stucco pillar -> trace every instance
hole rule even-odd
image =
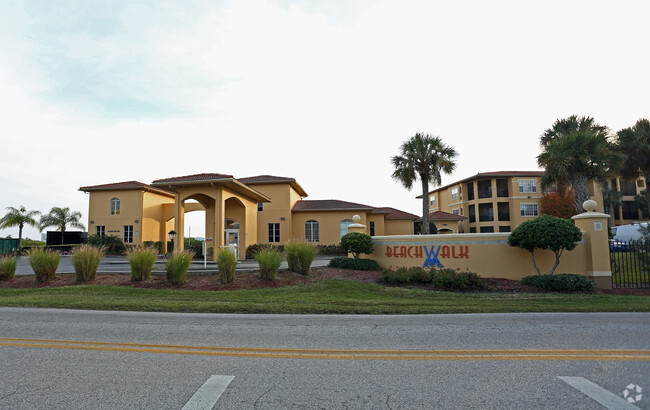
[[[215,230],[213,240],[214,248],[214,259],[216,260],[218,252],[224,244],[224,235],[225,213],[225,204],[223,198],[223,191],[220,189],[218,189],[216,194],[215,205]]]
[[[174,241],[174,247],[173,251],[176,252],[183,250],[184,246],[184,206],[183,202],[180,198],[180,194],[176,194],[175,203],[175,213],[174,230],[176,233],[176,237]],[[167,233],[165,236],[165,242],[170,239]]]
[[[356,232],[363,233],[367,233],[367,226],[359,223],[361,219],[359,215],[355,215],[352,217],[353,223],[353,224],[348,225],[348,233]]]
[[[588,200],[582,205],[586,212],[572,217],[577,227],[585,233],[586,244],[588,251],[587,270],[588,276],[596,282],[598,288],[607,289],[612,289],[612,276],[609,253],[609,248],[608,227],[607,222],[610,216],[606,214],[595,212],[597,206],[596,202],[592,200]]]

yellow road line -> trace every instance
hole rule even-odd
[[[650,350],[614,349],[490,349],[464,350],[424,350],[318,349],[289,349],[198,346],[137,343],[119,343],[88,341],[13,338],[0,338],[0,346],[38,348],[128,352],[232,357],[300,359],[355,360],[417,360],[421,361],[440,360],[551,360],[596,361],[650,361]]]

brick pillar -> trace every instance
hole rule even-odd
[[[598,288],[607,289],[612,289],[612,276],[609,253],[609,248],[608,227],[607,222],[611,215],[595,212],[597,204],[592,200],[588,200],[582,205],[586,212],[572,217],[577,227],[585,233],[585,237],[586,245],[588,250],[587,271],[588,276],[596,282]]]

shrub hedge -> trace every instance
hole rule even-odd
[[[545,290],[556,291],[581,292],[591,292],[596,288],[596,283],[585,275],[573,274],[563,273],[565,274],[545,275],[536,275],[524,277],[521,282],[526,285],[538,287]]]
[[[391,284],[426,283],[430,283],[434,286],[440,288],[459,290],[482,288],[482,283],[478,274],[471,272],[461,272],[451,269],[434,269],[430,270],[419,267],[414,267],[410,268],[400,268],[396,270],[386,270],[382,271],[382,275],[384,282]]]
[[[367,259],[357,259],[345,257],[336,257],[331,259],[328,265],[330,267],[338,268],[343,269],[358,270],[371,271],[380,269],[379,265],[375,260]]]

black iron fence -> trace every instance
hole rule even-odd
[[[612,288],[650,288],[650,241],[632,241],[626,242],[614,241],[610,243],[610,256],[612,275]]]

